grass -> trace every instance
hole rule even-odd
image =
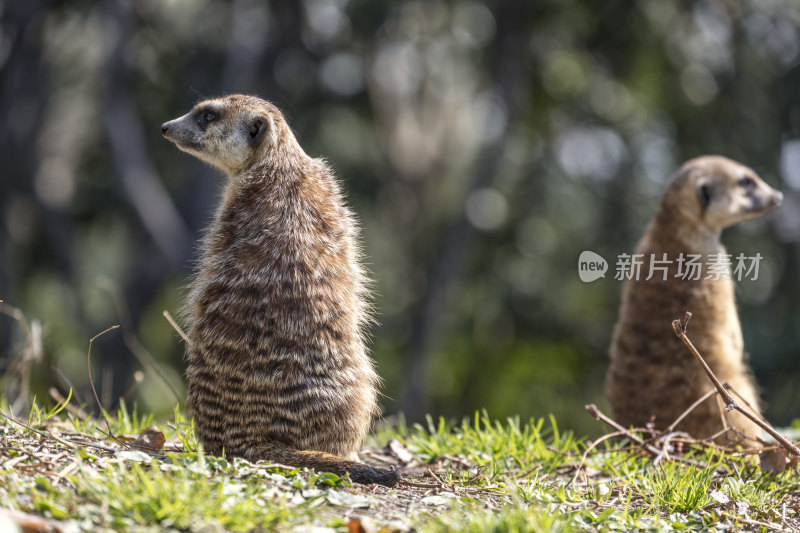
[[[111,433],[125,442],[155,422],[169,440],[166,449],[155,454],[129,449],[105,434],[105,422],[77,417],[65,403],[46,410],[35,405],[22,421],[30,430],[5,418],[0,426],[0,500],[2,507],[25,513],[36,519],[57,521],[65,529],[96,531],[233,531],[292,530],[306,525],[348,532],[348,521],[357,520],[385,530],[449,531],[671,531],[721,529],[755,531],[798,528],[799,485],[792,469],[778,475],[761,471],[754,455],[721,453],[714,447],[687,444],[678,461],[667,458],[656,461],[623,442],[605,442],[586,453],[590,443],[558,428],[555,420],[493,420],[483,412],[458,422],[429,418],[425,425],[382,427],[372,437],[364,460],[396,463],[410,483],[391,489],[353,485],[335,475],[203,455],[197,446],[192,425],[176,407],[173,419],[158,421],[124,405],[109,417]],[[412,460],[382,449],[390,440],[408,452]]]

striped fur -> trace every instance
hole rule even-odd
[[[379,380],[365,346],[365,328],[370,318],[366,277],[360,263],[357,226],[330,168],[323,161],[306,156],[277,108],[259,98],[236,95],[198,103],[190,113],[164,125],[166,137],[183,149],[222,169],[229,176],[223,200],[202,242],[202,259],[187,302],[189,341],[187,349],[188,403],[194,414],[198,438],[207,452],[283,463],[348,474],[357,482],[393,485],[399,477],[393,472],[374,469],[357,462],[357,452],[374,416],[378,414],[377,387]],[[266,132],[252,125],[260,120]],[[253,147],[253,137],[261,135],[262,139]]]
[[[639,279],[625,281],[619,319],[615,329],[610,350],[611,362],[606,381],[606,390],[616,421],[643,428],[652,418],[656,428],[664,429],[713,386],[702,369],[672,331],[671,322],[690,310],[693,314],[687,333],[719,379],[729,383],[758,414],[759,401],[755,383],[746,361],[741,328],[736,308],[734,282],[730,279],[705,279],[710,271],[704,266],[699,280],[678,277],[679,254],[699,254],[704,265],[717,254],[726,254],[719,235],[724,228],[742,221],[758,217],[780,204],[781,194],[771,188],[750,169],[724,157],[708,156],[690,160],[679,170],[666,192],[657,212],[639,243],[636,252],[645,258]],[[707,438],[719,434],[723,427],[719,400],[712,397],[695,408],[676,428],[699,438]],[[737,431],[751,437],[758,436],[758,428],[737,411],[727,415]],[[666,277],[658,271],[648,280],[651,253],[659,261],[667,253],[668,269]],[[739,441],[735,434],[727,433],[716,438],[721,444]]]

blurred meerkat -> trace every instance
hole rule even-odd
[[[200,265],[187,302],[188,328],[187,362],[188,403],[193,411],[198,439],[207,452],[275,462],[349,475],[355,482],[394,485],[399,478],[397,472],[372,468],[358,461],[357,452],[378,410],[377,391],[378,377],[365,348],[365,325],[370,319],[365,275],[361,266],[357,225],[343,198],[337,179],[324,161],[309,157],[301,148],[280,111],[270,103],[253,96],[233,95],[199,102],[188,114],[162,125],[162,134],[179,148],[222,170],[228,176],[222,201],[203,241]]]
[[[710,380],[672,331],[671,321],[682,317],[687,310],[694,314],[689,328],[689,337],[721,382],[728,384],[760,415],[758,394],[746,360],[729,267],[723,259],[726,251],[720,242],[721,231],[728,226],[761,216],[781,203],[782,194],[770,187],[749,168],[724,157],[708,156],[690,160],[681,167],[668,187],[658,210],[637,246],[636,253],[643,254],[644,262],[638,279],[628,279],[624,284],[620,314],[610,348],[611,361],[606,380],[606,392],[616,420],[624,425],[643,426],[653,418],[657,428],[664,429],[713,386]],[[708,438],[723,429],[719,398],[711,397],[693,410],[677,427],[697,438]],[[750,438],[759,434],[757,426],[733,410],[728,415],[733,426]],[[679,263],[680,254],[699,254],[703,269],[697,280],[696,273],[680,278],[689,271],[686,263]],[[669,260],[666,272],[654,270],[649,281],[651,253],[656,261]],[[716,263],[723,276],[710,275],[709,263]],[[719,438],[720,442],[735,442],[737,438],[729,434]]]

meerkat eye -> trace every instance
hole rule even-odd
[[[207,123],[211,122],[217,119],[217,114],[213,111],[209,110],[204,114],[203,118]]]
[[[706,184],[699,186],[698,193],[698,197],[703,208],[708,207],[711,202],[712,192],[710,186]]]
[[[751,177],[747,176],[745,176],[739,180],[738,184],[742,187],[749,189],[753,188],[755,186],[755,182]]]

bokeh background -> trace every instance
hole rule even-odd
[[[0,5],[0,275],[0,359],[3,393],[21,411],[33,395],[51,402],[51,386],[94,409],[87,369],[88,339],[114,323],[123,326],[94,341],[91,369],[103,404],[112,408],[122,396],[146,410],[166,414],[183,397],[182,342],[161,312],[179,315],[201,230],[210,220],[224,178],[160,138],[160,123],[183,114],[201,97],[240,92],[259,94],[283,109],[307,153],[329,159],[362,223],[365,252],[374,280],[379,325],[372,329],[372,351],[384,380],[384,412],[419,420],[428,412],[453,418],[485,407],[493,417],[555,415],[560,425],[586,435],[603,431],[582,409],[590,401],[605,406],[602,387],[622,283],[613,280],[615,256],[633,249],[671,174],[684,159],[712,152],[744,161],[785,194],[784,206],[766,218],[728,230],[723,238],[730,252],[763,255],[759,280],[739,282],[738,296],[746,343],[771,421],[788,425],[800,407],[800,162],[800,8],[797,0],[609,1],[582,0],[492,1],[305,0],[301,1],[119,0],[91,1],[1,0]],[[611,262],[606,278],[583,284],[576,273],[581,251],[593,249]]]

